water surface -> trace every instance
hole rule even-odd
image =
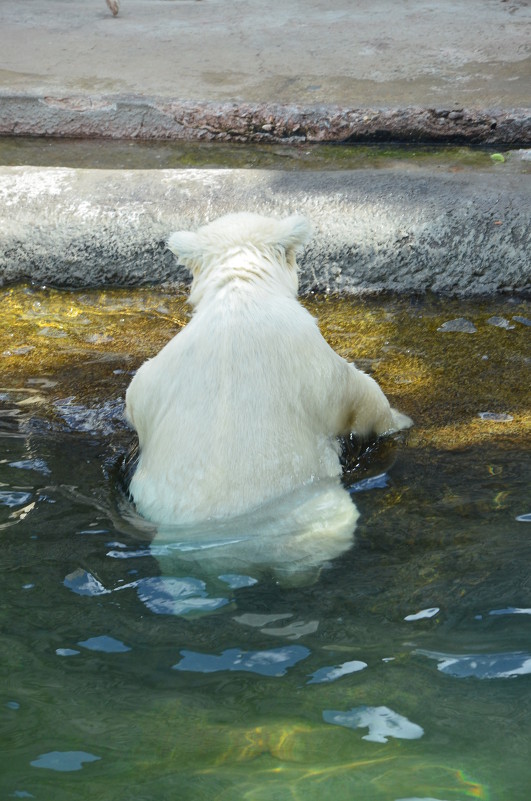
[[[124,393],[133,371],[188,320],[184,296],[170,289],[63,292],[19,286],[1,290],[0,369],[0,529],[2,544],[0,785],[2,798],[147,800],[206,799],[396,801],[404,799],[527,801],[529,793],[531,630],[529,443],[529,308],[516,301],[492,301],[486,305],[423,301],[307,299],[334,348],[374,374],[396,405],[416,420],[408,437],[351,451],[347,484],[361,515],[352,547],[294,580],[240,563],[216,571],[210,562],[151,546],[153,531],[137,518],[119,486],[119,465],[133,438],[122,419]],[[464,318],[476,330],[448,330],[443,324]]]
[[[108,169],[250,168],[288,171],[297,170],[350,170],[385,167],[402,169],[420,167],[451,171],[476,170],[527,172],[531,170],[529,161],[524,161],[517,149],[501,150],[493,147],[471,146],[368,144],[256,144],[248,145],[239,143],[84,139],[71,139],[59,137],[17,137],[0,137],[0,165]]]

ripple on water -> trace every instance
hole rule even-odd
[[[351,494],[362,492],[374,489],[383,489],[389,486],[389,478],[386,472],[381,474],[363,479],[351,485],[348,489]]]
[[[12,508],[23,506],[31,500],[32,494],[31,492],[8,490],[2,490],[0,493],[0,504]]]
[[[325,710],[322,715],[325,722],[353,729],[368,728],[370,733],[363,735],[362,739],[373,742],[382,743],[387,743],[389,737],[404,739],[417,739],[423,736],[424,732],[423,728],[385,706],[373,707],[361,706],[347,711]]]
[[[463,678],[474,677],[480,679],[510,679],[531,674],[531,654],[518,652],[510,653],[453,655],[421,650],[417,650],[416,653],[437,661],[437,670],[456,678]]]
[[[261,633],[267,635],[275,637],[281,637],[293,640],[297,640],[309,634],[313,634],[319,629],[319,620],[315,619],[297,619],[281,625],[272,627],[270,624],[275,622],[287,620],[293,617],[293,613],[271,614],[273,615],[261,614],[245,613],[232,618],[238,623],[245,626],[249,626],[259,628]]]
[[[110,592],[91,574],[79,568],[66,576],[63,583],[70,590],[79,595],[86,595],[93,596],[105,594]]]
[[[96,755],[83,751],[54,751],[41,755],[30,763],[34,767],[39,768],[43,768],[61,772],[68,772],[81,770],[84,763],[97,761],[102,758]]]
[[[80,646],[92,651],[99,651],[107,653],[124,653],[132,650],[131,648],[119,640],[107,635],[99,635],[77,643]]]
[[[123,401],[119,399],[105,401],[92,408],[76,402],[76,398],[72,396],[67,398],[54,400],[54,407],[59,415],[70,429],[80,432],[95,433],[105,436],[109,436],[118,430],[126,426],[123,413],[124,405]]]
[[[139,598],[149,610],[156,614],[167,615],[185,615],[191,613],[206,613],[213,612],[229,603],[229,599],[225,597],[209,597],[204,581],[191,577],[150,577],[142,578],[108,589],[90,573],[79,568],[66,576],[63,582],[64,586],[76,594],[82,596],[97,596],[106,595],[132,588],[136,589]],[[249,586],[248,582],[237,586]]]
[[[239,574],[223,574],[218,576],[219,579],[225,583],[232,589],[238,589],[252,586],[258,583],[257,579],[247,575]]]
[[[310,652],[308,648],[298,645],[293,645],[261,651],[243,651],[237,648],[225,650],[219,655],[200,653],[185,650],[181,651],[182,660],[173,666],[174,670],[207,673],[223,671],[238,671],[255,673],[263,676],[276,677],[284,676],[288,669],[309,656]]]
[[[418,611],[420,612],[410,614],[404,617],[404,620],[409,622],[416,621],[422,619],[429,619],[435,616],[439,613],[440,609],[437,607],[433,607],[425,609]]]
[[[531,615],[531,608],[527,608],[507,607],[508,608],[492,610],[489,613],[490,616],[517,615]]]
[[[44,459],[37,458],[33,459],[29,459],[16,461],[7,463],[11,467],[23,470],[31,470],[46,475],[51,474],[51,471]]]
[[[212,612],[229,603],[228,597],[209,597],[206,588],[206,584],[201,580],[188,577],[183,578],[161,577],[142,578],[135,582],[139,599],[153,612],[157,614],[174,615],[185,615],[189,613],[207,613]]]
[[[332,682],[346,675],[361,671],[368,667],[367,663],[359,660],[353,660],[331,667],[324,667],[313,673],[307,684],[327,683]]]

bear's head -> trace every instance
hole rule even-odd
[[[168,241],[168,247],[191,272],[193,277],[189,300],[192,305],[196,306],[209,288],[223,286],[234,280],[267,284],[279,290],[284,290],[296,295],[298,286],[296,254],[308,241],[311,235],[311,227],[306,217],[294,215],[281,219],[262,216],[258,214],[242,212],[225,215],[200,228],[196,232],[180,231],[172,233]]]

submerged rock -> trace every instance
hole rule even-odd
[[[514,418],[510,414],[504,413],[487,412],[478,412],[478,417],[482,420],[492,422],[511,422]]]
[[[527,326],[531,326],[531,319],[521,316],[513,316],[513,320],[514,320],[519,323]]]
[[[509,322],[506,318],[496,316],[492,316],[487,320],[487,324],[507,330],[511,330],[516,327]]]
[[[453,332],[472,333],[476,333],[477,330],[473,323],[465,318],[456,318],[442,324],[437,330],[443,332]]]

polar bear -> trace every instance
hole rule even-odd
[[[168,246],[190,270],[193,277],[189,299],[194,312],[188,324],[153,358],[144,363],[133,378],[126,394],[126,417],[139,435],[139,461],[129,489],[140,514],[161,527],[241,517],[266,505],[285,508],[285,497],[303,498],[304,512],[295,510],[292,519],[299,520],[301,533],[312,520],[310,538],[331,528],[352,534],[358,512],[340,482],[339,436],[354,432],[362,438],[393,432],[411,425],[410,419],[392,408],[376,381],[336,354],[321,335],[316,320],[299,304],[296,253],[310,240],[310,224],[298,214],[280,220],[248,212],[225,215],[193,232],[176,232],[169,237]],[[336,517],[329,526],[322,521]],[[310,498],[307,487],[316,488]]]

